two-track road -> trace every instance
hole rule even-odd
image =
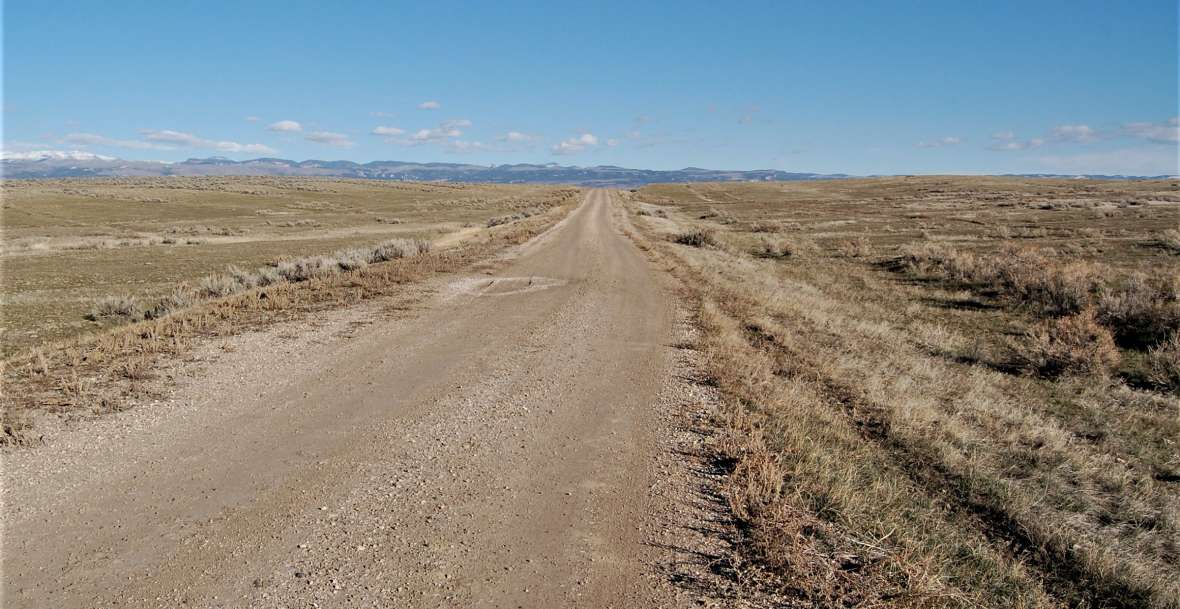
[[[185,390],[188,401],[152,418],[146,408],[117,416],[102,439],[9,454],[5,473],[4,606],[9,608],[154,607],[641,607],[670,605],[674,596],[653,572],[660,553],[644,537],[662,516],[650,489],[660,483],[657,398],[668,379],[674,308],[664,280],[614,224],[610,192],[593,190],[571,215],[492,273],[448,279],[419,311],[407,317],[357,320],[351,338],[256,353],[258,339],[229,355],[234,367],[214,363],[207,372],[222,375]]]

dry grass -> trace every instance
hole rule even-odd
[[[1092,375],[1106,378],[1118,364],[1121,357],[1111,332],[1098,322],[1093,308],[1087,308],[1079,313],[1041,322],[1028,332],[1027,338],[1016,346],[1016,357],[1022,368],[1032,373],[1049,378],[1065,375]]]
[[[451,248],[433,249],[429,241],[405,238],[390,239],[368,248],[352,248],[331,254],[283,260],[249,271],[232,266],[224,272],[176,285],[164,296],[144,307],[136,297],[105,298],[94,305],[99,318],[117,317],[120,323],[106,326],[100,331],[20,351],[4,360],[0,443],[20,444],[35,441],[37,435],[32,426],[37,415],[90,416],[127,408],[149,389],[144,386],[162,360],[182,357],[197,343],[368,299],[402,293],[405,285],[440,272],[457,271],[489,257],[505,247],[525,241],[558,221],[575,200],[568,198],[509,226],[479,233]]]
[[[1180,393],[1180,335],[1174,335],[1172,338],[1151,349],[1148,356],[1148,361],[1151,381],[1163,390]]]
[[[791,184],[732,184],[646,187],[634,196],[636,203],[663,206],[666,218],[636,217],[650,247],[683,281],[696,302],[708,377],[726,396],[726,410],[718,420],[718,457],[729,470],[729,500],[747,557],[779,576],[768,583],[812,606],[1180,607],[1180,467],[1175,442],[1180,435],[1180,399],[1166,391],[1175,357],[1172,284],[1180,263],[1167,249],[1146,245],[1161,225],[1175,225],[1180,182],[1069,182],[984,178],[915,178]],[[749,230],[758,222],[798,223],[791,236],[817,245],[809,255],[767,255],[764,233]],[[681,247],[667,239],[699,229],[715,231],[716,245],[708,248]],[[1013,348],[1038,365],[1013,365]],[[724,211],[738,222],[715,223],[712,210]]]
[[[150,310],[152,301],[167,298],[179,283],[194,285],[232,265],[249,270],[295,259],[324,256],[393,239],[438,240],[501,215],[529,214],[569,202],[574,189],[545,186],[448,185],[337,179],[228,177],[224,178],[143,178],[6,181],[3,185],[3,220],[5,237],[0,247],[0,265],[3,269],[4,326],[0,330],[0,355],[8,356],[37,345],[98,331],[127,318],[121,315],[84,319],[95,302],[108,297],[133,296]],[[228,286],[207,285],[212,293]]]
[[[486,223],[486,227],[490,228],[507,224],[528,218],[544,210],[532,208],[528,208],[518,211],[517,213],[494,217],[489,219]]]
[[[672,235],[671,240],[676,243],[683,245],[700,248],[703,247],[714,246],[717,244],[715,234],[713,231],[705,229],[696,229]]]
[[[86,314],[85,318],[94,321],[109,318],[121,318],[133,320],[143,319],[143,311],[138,302],[133,296],[127,295],[107,296],[97,300]]]

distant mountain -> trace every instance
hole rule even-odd
[[[1024,173],[1020,174],[1003,174],[1003,177],[1017,177],[1032,178],[1055,179],[1082,179],[1105,180],[1167,180],[1180,178],[1180,175],[1166,175],[1144,176],[1113,174],[1056,174],[1034,173]]]
[[[362,164],[349,161],[308,160],[300,162],[276,158],[264,158],[236,161],[222,157],[196,158],[174,163],[158,161],[130,161],[78,151],[40,151],[20,153],[6,153],[0,156],[0,175],[8,179],[33,179],[79,177],[208,176],[315,176],[420,181],[501,183],[557,183],[590,186],[638,186],[642,184],[717,181],[789,181],[850,178],[845,174],[824,174],[767,170],[714,170],[692,167],[676,170],[645,170],[606,165],[583,167],[548,164],[479,165],[454,163],[418,163],[394,161],[376,161]],[[1176,176],[1070,175],[1045,174],[1008,174],[1014,177],[1112,179],[1170,179]]]
[[[653,183],[711,181],[781,181],[846,178],[845,174],[824,174],[789,172],[772,170],[732,171],[691,168],[665,171],[633,169],[614,166],[579,167],[550,164],[479,165],[452,163],[417,163],[394,161],[377,161],[361,164],[348,161],[307,160],[300,162],[275,158],[264,158],[236,161],[222,157],[197,158],[175,163],[152,161],[131,161],[77,152],[46,151],[4,156],[0,161],[0,172],[6,179],[32,179],[78,177],[203,176],[317,176],[419,181],[505,183],[563,183],[592,186],[634,186]]]

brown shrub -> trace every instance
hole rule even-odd
[[[872,255],[872,248],[869,242],[863,237],[857,237],[842,242],[837,245],[837,252],[844,257],[860,258]]]
[[[201,278],[198,283],[198,289],[201,296],[207,298],[217,298],[230,295],[238,292],[245,288],[234,276],[228,275],[213,275]]]
[[[771,258],[780,258],[789,257],[795,254],[797,249],[791,241],[785,239],[771,238],[765,237],[761,240],[759,248],[756,254],[762,257]]]
[[[145,319],[158,319],[176,311],[187,308],[198,302],[200,295],[190,287],[182,284],[174,289],[168,296],[162,298],[145,313]]]
[[[1157,386],[1163,389],[1175,392],[1180,392],[1180,335],[1173,335],[1170,339],[1151,349],[1148,354],[1149,379]]]
[[[716,234],[712,231],[707,229],[695,229],[690,231],[673,235],[670,239],[676,243],[689,246],[696,247],[717,246]]]
[[[760,233],[774,233],[781,232],[784,230],[782,225],[778,222],[765,220],[751,222],[747,229],[749,232]]]
[[[1077,313],[1090,304],[1102,283],[1100,271],[1096,265],[1079,262],[1059,267],[1034,261],[1032,264],[1011,270],[1012,282],[1010,286],[1010,292],[1018,302],[1031,306],[1046,315],[1069,315]]]
[[[1077,314],[1043,321],[1030,331],[1024,341],[1015,345],[1015,358],[1020,367],[1031,373],[1050,378],[1065,375],[1081,375],[1088,374],[1107,375],[1120,362],[1120,355],[1110,331],[1099,323],[1093,308],[1086,308]]]
[[[1180,253],[1180,229],[1173,228],[1162,231],[1159,241],[1160,246],[1174,253]]]
[[[1121,285],[1103,292],[1097,300],[1098,318],[1112,330],[1120,343],[1128,347],[1143,349],[1165,341],[1180,330],[1180,276],[1149,276],[1142,273],[1134,273]]]
[[[994,256],[984,256],[944,246],[928,244],[904,249],[900,261],[912,271],[936,274],[950,280],[997,292],[1021,306],[1028,306],[1040,314],[1057,316],[1075,314],[1092,303],[1104,284],[1102,276],[1106,272],[1103,267],[1090,263],[1078,262],[1062,265],[1054,263],[1048,256],[1053,252],[1008,246]]]
[[[137,300],[133,296],[124,295],[122,296],[107,296],[96,301],[84,317],[94,322],[101,319],[119,317],[134,320],[143,318],[143,311]]]
[[[705,220],[713,220],[719,224],[728,225],[737,223],[737,219],[732,214],[727,211],[711,208],[698,218]]]
[[[641,204],[641,206],[637,209],[636,214],[640,216],[647,216],[665,218],[668,216],[664,209],[651,205]]]

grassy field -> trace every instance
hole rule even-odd
[[[728,472],[728,502],[738,526],[746,579],[797,597],[805,606],[1180,607],[1180,338],[1180,181],[1112,182],[918,177],[802,183],[658,185],[627,193],[642,244],[682,279],[695,306],[708,378],[726,397],[715,440],[718,464]]]
[[[69,213],[69,201],[51,196],[63,185],[45,182],[8,185],[18,196],[5,200],[6,212],[21,211],[23,234],[4,243],[15,250],[5,254],[5,332],[25,340],[5,347],[11,352],[3,361],[0,400],[0,445],[39,444],[43,421],[68,422],[132,408],[167,388],[157,371],[163,363],[181,361],[204,342],[289,320],[312,320],[316,314],[383,296],[392,315],[424,293],[412,287],[435,274],[462,271],[538,234],[559,221],[581,198],[573,188],[446,186],[376,182],[239,178],[235,179],[102,181],[64,182],[68,189],[126,189],[123,196],[176,186],[190,205],[210,204],[210,212],[155,209],[156,217],[123,214],[121,201],[105,199],[106,208],[91,208],[90,228],[83,227],[84,213]],[[155,235],[213,223],[237,234],[203,238],[199,244],[154,243]],[[221,203],[220,188],[260,192],[234,205]],[[249,211],[288,209],[297,218],[268,223]],[[72,244],[90,238],[149,241],[145,243],[115,243],[77,249]],[[302,196],[313,191],[326,202],[312,211],[303,210]],[[401,223],[372,221],[381,212],[396,212]],[[63,213],[67,230],[44,218]]]
[[[279,178],[145,178],[43,181],[8,181],[3,188],[2,222],[4,235],[0,256],[0,273],[3,277],[3,324],[0,334],[3,356],[102,328],[119,319],[85,319],[95,303],[107,298],[136,299],[144,304],[170,294],[178,284],[195,283],[232,265],[248,270],[285,260],[375,244],[395,237],[448,242],[496,219],[545,208],[568,199],[571,189],[525,186],[464,186],[355,180]]]

